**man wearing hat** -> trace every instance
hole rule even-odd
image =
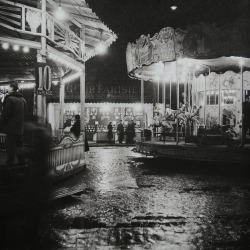
[[[18,147],[22,146],[22,139],[24,120],[26,112],[26,102],[22,94],[18,92],[18,83],[11,83],[8,88],[8,93],[5,97],[3,104],[3,109],[1,117],[0,124],[2,128],[4,133],[6,133],[6,142],[7,158],[6,165],[10,167],[14,165],[15,160],[15,156],[17,156],[19,165],[24,165],[25,163],[23,157],[17,154]]]

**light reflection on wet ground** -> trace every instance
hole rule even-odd
[[[50,247],[57,250],[61,247],[81,249],[210,249],[243,249],[250,245],[250,189],[249,176],[237,174],[228,174],[227,170],[212,166],[204,171],[199,170],[204,166],[191,167],[179,167],[176,162],[170,162],[163,159],[147,158],[140,154],[132,151],[133,147],[114,147],[98,148],[92,147],[89,153],[89,163],[87,172],[77,175],[77,179],[87,183],[88,188],[81,194],[70,199],[64,200],[57,204],[50,215],[50,229],[47,235]]]

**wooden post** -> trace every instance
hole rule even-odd
[[[41,32],[42,34],[41,39],[41,54],[44,56],[46,56],[46,0],[42,0],[42,15]]]
[[[62,82],[62,78],[61,76],[59,80],[60,88],[60,97],[59,95],[60,101],[60,116],[59,129],[63,129],[64,121],[64,107],[65,91],[65,85],[63,81]]]
[[[46,97],[44,92],[43,94],[43,69],[42,67],[38,67],[37,78],[38,78],[36,81],[38,86],[36,86],[36,90],[37,92],[35,96],[34,94],[34,99],[36,96],[36,113],[39,122],[44,123],[46,122]],[[37,53],[37,62],[40,63],[46,63],[46,59],[42,55],[39,50]]]
[[[80,129],[81,127],[81,132],[84,132],[85,130],[85,63],[84,65],[84,69],[81,73],[80,78],[80,95],[81,111],[81,121],[80,125],[81,123]]]
[[[85,103],[85,64],[84,62],[83,67],[80,77],[80,94],[81,112],[81,122],[80,129],[81,127],[81,132],[83,132],[83,137],[85,141],[85,138]],[[85,29],[84,25],[82,25],[80,33],[80,38],[82,39],[83,43],[81,49],[81,53],[85,54]]]

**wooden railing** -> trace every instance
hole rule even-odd
[[[58,179],[72,174],[73,173],[86,168],[85,161],[84,153],[85,147],[84,141],[82,136],[75,140],[68,136],[63,138],[61,142],[52,146],[49,151],[46,157],[46,163],[48,170],[49,176],[53,179]],[[0,132],[0,150],[5,150],[6,135]]]
[[[43,13],[42,10],[17,3],[6,0],[0,0],[0,26],[4,27],[8,29],[13,30],[17,32],[37,36],[41,36],[45,37],[49,40],[56,45],[65,49],[72,52],[77,58],[83,61],[84,57],[83,53],[82,48],[84,48],[84,41],[82,40],[71,30],[58,21],[46,12],[45,17],[46,21],[45,22],[46,28],[42,29],[42,17]],[[41,30],[46,30],[44,35]]]
[[[70,137],[66,137],[57,145],[51,148],[47,156],[46,160],[49,172],[49,175],[53,178],[59,178],[66,175],[70,174],[79,170],[86,167],[85,162],[84,152],[85,148],[84,143],[82,136],[77,140],[75,141]]]

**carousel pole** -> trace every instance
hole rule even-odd
[[[189,70],[188,86],[188,102],[190,107],[191,105],[191,92],[190,94],[191,90],[191,74]]]
[[[170,108],[171,110],[171,97],[172,97],[171,93],[171,89],[172,85],[171,87],[172,84],[170,80],[170,84],[169,91],[170,96],[169,96],[170,98],[169,102]]]
[[[206,81],[206,72],[205,74],[205,79],[204,94],[204,125],[206,128],[206,112],[207,98],[207,88],[206,84],[207,86]]]
[[[145,137],[144,133],[145,125],[145,112],[144,97],[144,81],[142,77],[141,79],[141,103],[143,111],[142,127],[142,136]]]
[[[184,80],[184,105],[187,101],[187,87],[188,81],[187,84]]]
[[[178,73],[178,69],[177,60],[176,63],[176,73],[177,89],[176,93],[177,97],[177,111],[179,108],[179,80]],[[176,131],[176,145],[178,145],[179,139],[179,120],[177,116]]]
[[[159,91],[160,85],[160,81],[158,78],[157,89],[157,103],[159,109]]]
[[[221,125],[221,74],[219,74],[219,87],[218,100],[218,104],[219,118],[218,116],[219,120],[218,118],[219,122],[218,120],[219,123],[217,124]]]
[[[163,86],[163,115],[165,115],[166,103],[166,92],[165,94],[166,91],[166,87],[165,89],[166,85],[165,87],[166,83],[164,81],[162,82]]]
[[[241,57],[239,65],[240,63],[241,77],[240,91],[240,95],[241,111],[241,116],[242,124],[240,132],[240,136],[241,140],[240,139],[241,145],[241,147],[244,147],[244,142],[245,140],[244,135],[245,137],[243,130],[244,132],[244,128],[243,125],[244,127],[243,121],[244,117],[243,110],[243,103],[244,99],[243,95],[244,89],[243,83],[244,85],[243,76],[243,57],[242,59]]]

